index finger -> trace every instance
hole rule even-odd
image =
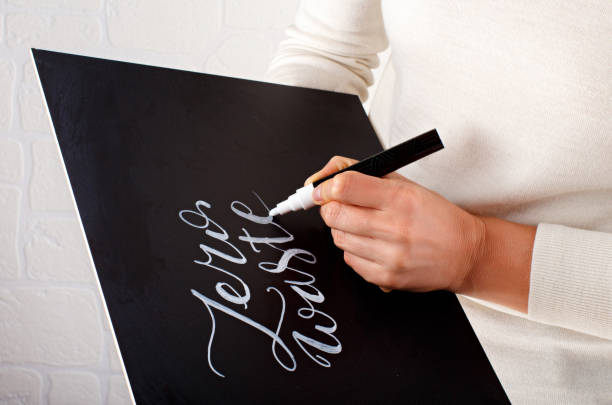
[[[335,176],[317,186],[313,192],[312,196],[315,203],[321,205],[331,201],[337,201],[346,204],[371,208],[380,209],[387,205],[389,199],[393,198],[395,187],[397,187],[397,182],[393,180],[370,176],[354,171],[346,171]]]

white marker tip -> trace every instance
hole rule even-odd
[[[274,216],[278,215],[279,213],[278,207],[273,209],[269,211],[269,216],[273,217]]]

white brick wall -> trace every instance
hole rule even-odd
[[[266,67],[283,35],[283,30],[293,19],[298,0],[0,0],[0,404],[130,404],[129,396],[95,284],[66,183],[29,56],[29,47],[38,47],[142,63],[258,79],[262,78]]]

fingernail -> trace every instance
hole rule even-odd
[[[304,183],[305,186],[311,183],[312,182],[311,178],[313,177],[311,176],[307,178]]]
[[[315,203],[319,203],[323,201],[321,195],[321,186],[318,186],[313,190],[312,195],[313,200]]]

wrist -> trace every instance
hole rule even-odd
[[[482,221],[483,232],[480,244],[474,247],[473,264],[460,287],[455,292],[497,303],[522,312],[526,313],[527,309],[529,290],[531,259],[536,227],[511,222],[491,217],[476,217]]]
[[[451,289],[454,293],[466,294],[467,291],[471,291],[473,287],[475,274],[483,265],[486,260],[488,245],[486,225],[485,218],[472,214],[473,224],[467,228],[466,236],[464,237],[465,243],[466,270],[461,279],[455,288]]]

